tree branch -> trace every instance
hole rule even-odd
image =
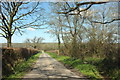
[[[1,37],[7,38],[6,37],[4,34],[0,33],[0,35],[3,35]]]
[[[68,11],[62,12],[56,12],[59,14],[67,14],[71,12],[76,10],[77,9],[81,6],[83,5],[87,5],[90,4],[90,6],[88,6],[88,7],[84,9],[79,11],[80,12],[86,11],[87,10],[93,5],[98,4],[102,4],[107,3],[109,2],[82,2],[84,3],[80,3],[76,4],[76,7],[72,8]]]
[[[94,23],[106,24],[111,23],[115,21],[119,21],[120,19],[114,19],[112,20],[107,22],[103,22],[95,21],[90,21]]]
[[[34,13],[34,11],[37,7],[39,3],[32,9],[32,10],[27,13],[23,14],[17,18],[13,20],[13,22],[18,20],[23,17],[32,13]]]

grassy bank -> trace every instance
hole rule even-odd
[[[32,56],[26,61],[24,61],[18,64],[14,69],[15,74],[10,75],[9,77],[4,77],[7,78],[9,79],[10,78],[22,78],[23,75],[29,70],[30,70],[33,65],[34,62],[35,64],[36,60],[40,57],[38,56],[42,53],[38,53]]]
[[[47,53],[50,55],[54,58],[61,62],[70,66],[71,67],[75,68],[76,69],[84,75],[89,76],[87,77],[93,80],[101,80],[101,78],[103,78],[100,74],[98,70],[95,65],[91,65],[93,64],[91,63],[98,62],[102,59],[94,58],[86,58],[85,61],[81,61],[80,59],[74,59],[68,56],[60,56],[62,55],[58,56],[57,54],[53,53]]]

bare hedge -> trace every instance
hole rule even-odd
[[[38,50],[26,48],[10,48],[6,47],[4,48],[0,48],[2,51],[2,76],[9,76],[9,75],[14,73],[14,67],[18,64],[23,61],[25,61],[31,57],[33,55],[39,52],[38,51]]]

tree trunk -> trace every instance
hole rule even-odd
[[[60,46],[61,42],[60,39],[60,35],[59,34],[57,35],[58,41],[58,48],[60,51]]]
[[[77,57],[78,56],[77,53],[77,45],[76,36],[75,34],[72,41],[71,50],[71,56],[73,57]]]
[[[11,42],[12,36],[8,36],[7,39],[7,47],[11,47]]]

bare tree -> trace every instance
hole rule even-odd
[[[57,16],[53,18],[52,19],[53,15],[51,18],[49,22],[48,23],[50,27],[51,25],[51,30],[48,30],[47,33],[50,33],[57,38],[58,42],[58,48],[60,51],[61,43],[61,30],[60,32],[61,24],[60,26],[61,22],[60,23],[61,20],[59,15]]]
[[[59,24],[55,26],[57,26],[57,30],[58,29],[60,30],[56,32],[60,32],[61,36],[62,39],[65,47],[66,48],[70,50],[68,51],[71,55],[71,56],[75,57],[77,55],[74,55],[74,53],[78,54],[78,49],[77,51],[78,47],[77,45],[78,43],[78,37],[82,37],[79,35],[81,32],[81,31],[85,18],[80,15],[65,15],[67,14],[61,15],[59,13],[58,19],[54,20],[54,24]],[[65,10],[63,9],[68,9],[67,6],[67,4],[59,3],[54,7],[58,7],[57,8],[56,11],[58,11],[62,9]],[[54,9],[56,8],[52,8]],[[85,16],[85,13],[84,14]]]
[[[117,21],[112,22],[104,24],[103,23],[108,22],[113,19],[117,18],[118,17],[117,13],[118,13],[117,9],[118,10],[116,6],[117,2],[113,2],[115,3],[111,3],[106,5],[102,5],[102,7],[98,10],[94,8],[94,10],[90,9],[89,8],[88,12],[90,11],[93,13],[89,14],[89,16],[86,15],[87,19],[86,22],[89,22],[86,24],[90,26],[86,28],[88,29],[86,30],[87,32],[86,39],[88,40],[89,54],[90,52],[92,56],[93,54],[99,56],[99,57],[103,57],[103,56],[107,58],[111,58],[112,60],[113,54],[113,53],[116,54],[115,52],[111,52],[115,50],[112,48],[113,46],[116,47],[117,37],[118,34],[117,33],[118,26],[117,23],[118,25]],[[100,23],[96,23],[96,22],[102,22]],[[97,21],[95,22],[94,22],[92,21]],[[106,48],[107,50],[107,51],[105,50]]]
[[[36,36],[32,39],[26,39],[24,42],[28,44],[35,49],[39,47],[40,43],[42,43],[44,39],[45,38],[40,37],[36,37]]]
[[[63,8],[59,11],[55,13],[61,14],[74,15],[81,15],[81,11],[82,12],[89,10],[92,6],[96,5],[105,4],[113,2],[117,2],[119,5],[120,2],[116,0],[117,1],[113,1],[107,0],[109,1],[94,1],[82,2],[84,1],[80,2],[74,2],[74,6],[71,6],[72,3],[66,2],[65,3],[67,8],[63,9],[65,8]],[[112,23],[112,22],[120,20],[120,18],[114,18],[108,21],[103,22],[97,21],[91,21],[95,23],[105,24]],[[83,6],[88,6],[84,8],[83,7]],[[59,4],[58,2],[57,4]],[[117,7],[118,7],[118,6],[117,5]]]
[[[109,42],[105,42],[108,41],[111,43],[114,36],[113,35],[115,30],[110,30],[114,28],[115,29],[114,25],[117,20],[118,20],[117,17],[110,16],[115,13],[116,13],[116,11],[114,11],[118,9],[111,9],[108,5],[109,2],[85,2],[81,1],[83,2],[71,2],[55,3],[56,6],[53,9],[55,10],[57,8],[56,12],[53,12],[59,14],[60,18],[61,16],[60,27],[61,37],[63,41],[65,47],[68,51],[72,57],[78,57],[83,56],[83,57],[80,58],[84,58],[84,56],[86,53],[90,55],[91,53],[91,55],[95,54],[100,53],[104,54],[104,52],[102,52],[105,46],[101,45]],[[96,4],[102,7],[99,10],[92,5],[96,5]],[[58,19],[54,20],[54,24],[58,24],[57,20]],[[114,21],[109,24],[109,21],[114,20],[112,19],[117,19]],[[97,24],[96,22],[93,21],[102,22],[101,24]],[[84,42],[87,42],[86,45],[83,45]],[[101,5],[103,4],[107,4],[107,6]],[[112,8],[114,7],[115,8],[115,5],[112,5]],[[87,44],[88,42],[88,46],[86,46]],[[109,3],[112,4],[112,2]],[[105,7],[106,9],[103,8]],[[113,24],[114,26],[112,27]],[[103,23],[105,24],[102,24]],[[65,32],[67,33],[64,33]]]
[[[34,2],[32,3],[26,2],[1,2],[0,4],[1,8],[0,13],[0,29],[2,32],[1,34],[0,32],[1,37],[3,37],[7,39],[7,46],[10,47],[11,47],[11,42],[13,34],[17,31],[21,34],[22,34],[22,29],[29,28],[27,27],[32,27],[34,28],[42,25],[43,24],[42,21],[38,23],[36,22],[40,21],[41,13],[42,9],[39,7],[39,3],[37,2],[38,3]],[[37,16],[36,14],[37,12]]]

